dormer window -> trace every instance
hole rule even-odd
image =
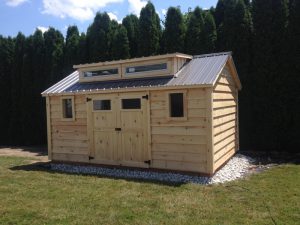
[[[87,71],[83,72],[84,77],[88,77],[103,76],[116,75],[118,74],[118,70],[117,68],[113,68],[111,69],[107,69],[92,71]]]
[[[161,64],[144,65],[140,66],[136,66],[126,67],[126,74],[131,74],[138,73],[149,72],[153,71],[166,70],[167,68],[167,63],[159,63]]]

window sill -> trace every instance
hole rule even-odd
[[[70,121],[68,122],[75,121],[75,118],[62,118],[61,121],[66,121],[64,122]]]

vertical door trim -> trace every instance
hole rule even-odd
[[[93,117],[93,112],[92,108],[93,96],[86,96],[86,98],[91,98],[91,100],[86,102],[87,108],[87,129],[89,145],[89,157],[95,157],[94,140],[94,134]]]

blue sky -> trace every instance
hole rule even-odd
[[[111,18],[121,21],[123,17],[130,13],[133,13],[139,15],[140,9],[148,2],[144,0],[0,0],[0,34],[6,36],[15,36],[20,31],[26,35],[31,35],[37,27],[43,31],[50,26],[60,30],[65,35],[68,25],[77,25],[81,32],[86,32],[88,25],[92,23],[94,16],[97,11],[104,11],[108,12]],[[160,17],[163,18],[167,8],[170,6],[180,6],[182,11],[186,12],[189,7],[193,8],[198,5],[202,8],[209,8],[216,5],[217,0],[152,0]]]

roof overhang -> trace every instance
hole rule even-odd
[[[228,65],[230,70],[231,70],[232,73],[231,73],[238,88],[239,91],[240,89],[241,91],[242,87],[237,71],[235,64],[231,55],[230,55],[227,62]]]
[[[157,86],[151,87],[153,86],[141,87],[132,87],[124,88],[104,89],[95,89],[76,91],[67,92],[53,93],[44,93],[43,91],[42,95],[43,97],[52,96],[68,96],[73,95],[92,94],[108,93],[127,92],[138,92],[145,91],[164,90],[174,90],[190,88],[213,88],[213,85],[209,84],[202,84],[198,85],[184,85],[164,86]]]
[[[238,75],[237,70],[232,57],[231,52],[230,54],[229,52],[228,57],[222,68],[219,72],[218,76],[216,78],[213,83],[213,85],[214,87],[216,83],[219,77],[219,76],[226,65],[227,65],[235,82],[238,89],[239,90],[243,89],[242,88],[242,86]]]

